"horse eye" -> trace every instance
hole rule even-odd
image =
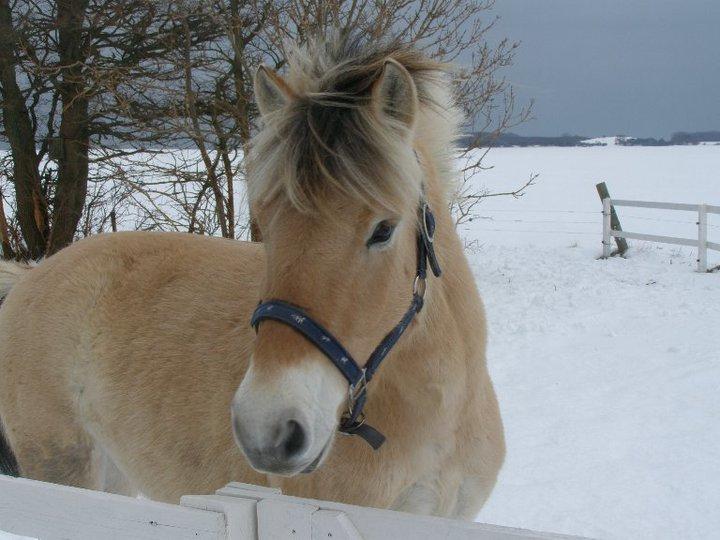
[[[375,228],[371,236],[366,243],[367,247],[373,246],[374,245],[383,244],[389,241],[395,229],[395,225],[387,221],[381,221]]]

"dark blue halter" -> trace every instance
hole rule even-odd
[[[423,308],[428,262],[434,275],[440,277],[441,270],[435,254],[433,243],[435,227],[435,219],[426,201],[422,199],[420,204],[417,240],[417,272],[413,284],[413,297],[409,308],[400,321],[383,339],[370,356],[363,369],[343,346],[327,329],[314,320],[303,310],[289,303],[279,300],[272,300],[261,303],[253,313],[251,323],[257,331],[260,322],[267,319],[278,321],[296,330],[319,349],[337,368],[347,380],[349,384],[348,409],[342,416],[339,428],[340,433],[360,436],[376,450],[384,443],[385,437],[378,431],[365,423],[363,408],[367,399],[367,386],[383,360],[398,341],[416,315]]]

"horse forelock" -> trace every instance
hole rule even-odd
[[[422,181],[420,168],[413,151],[415,141],[420,140],[424,147],[444,153],[451,147],[456,130],[458,115],[450,97],[449,84],[446,78],[447,66],[431,60],[412,48],[395,43],[374,46],[363,39],[345,36],[315,42],[294,51],[290,58],[286,81],[296,98],[286,107],[264,118],[264,127],[255,138],[250,161],[249,187],[251,201],[262,203],[282,197],[300,211],[322,211],[332,198],[327,196],[329,192],[339,192],[371,207],[393,210],[404,202],[418,199]],[[381,75],[387,59],[394,59],[406,68],[415,82],[419,104],[418,119],[413,131],[387,118],[380,118],[370,105],[373,85]]]

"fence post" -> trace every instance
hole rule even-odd
[[[618,217],[613,205],[610,206],[611,224],[611,229],[618,231],[623,231]],[[596,188],[601,200],[610,198],[609,191],[605,182],[596,184]],[[628,249],[628,245],[625,238],[615,237],[615,241],[618,248],[618,254],[623,255]]]
[[[698,256],[697,260],[698,264],[697,271],[703,273],[707,272],[707,209],[706,204],[700,204],[698,208]]]
[[[609,258],[611,255],[611,238],[610,234],[611,226],[611,199],[607,197],[603,199],[603,258]]]

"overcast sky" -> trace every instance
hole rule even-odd
[[[535,119],[513,131],[524,134],[553,135],[568,133],[597,136],[623,134],[637,136],[667,137],[674,131],[720,130],[720,0],[497,0],[494,11],[502,17],[493,32],[495,38],[504,36],[522,42],[514,66],[506,70],[506,76],[516,89],[521,101],[535,98]]]

